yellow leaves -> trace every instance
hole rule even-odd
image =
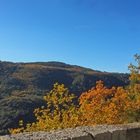
[[[20,127],[22,128],[13,129],[9,129],[10,134],[14,134],[21,133],[24,131],[24,127]]]
[[[15,133],[23,131],[47,131],[55,129],[71,127],[77,126],[78,122],[79,115],[78,114],[78,109],[76,105],[75,106],[73,100],[77,97],[73,94],[69,93],[68,89],[62,84],[63,85],[58,85],[60,84],[56,83],[51,91],[45,96],[44,95],[44,99],[46,102],[46,108],[44,107],[38,108],[34,110],[34,114],[36,118],[37,121],[35,123],[27,124],[25,128],[11,129],[10,131],[11,133]],[[19,122],[22,124],[22,121]]]
[[[19,126],[23,126],[23,120],[20,120],[19,122]]]

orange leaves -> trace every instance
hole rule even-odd
[[[128,91],[122,88],[123,87],[114,88],[116,87],[109,88],[111,89],[104,87],[104,86],[102,81],[98,81],[96,84],[96,88],[92,89],[87,92],[82,94],[79,101],[80,105],[80,110],[82,113],[83,120],[89,120],[85,122],[86,125],[108,123],[106,124],[111,124],[122,123],[126,122],[126,121],[128,117],[127,111],[133,110],[132,100],[130,99]]]

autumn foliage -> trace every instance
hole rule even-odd
[[[57,83],[56,83],[51,91],[45,96],[44,95],[44,99],[46,102],[47,107],[45,109],[44,107],[38,108],[34,110],[34,114],[36,118],[37,121],[34,123],[30,123],[25,126],[27,127],[23,127],[23,124],[21,124],[21,121],[19,122],[21,127],[20,127],[16,129],[10,129],[10,133],[16,133],[30,131],[47,131],[62,128],[73,127],[77,126],[78,118],[78,109],[74,103],[74,99],[76,98],[74,94],[69,93],[69,90],[62,85],[64,84],[60,85]]]
[[[130,99],[127,91],[120,87],[118,88],[112,87],[114,88],[109,89],[105,87],[104,86],[102,81],[98,81],[95,88],[94,88],[87,92],[82,94],[80,98],[80,111],[84,113],[82,113],[83,120],[83,124],[89,125],[102,124],[104,123],[109,124],[123,123],[127,121],[127,112],[132,109],[131,106],[131,99]]]
[[[130,86],[125,88],[121,87],[115,87],[109,88],[105,87],[103,81],[97,81],[95,87],[90,90],[86,92],[81,94],[79,98],[79,103],[77,104],[75,95],[70,93],[68,89],[64,85],[60,85],[56,83],[53,88],[44,98],[47,107],[38,108],[34,110],[34,114],[36,118],[36,122],[27,124],[24,126],[22,121],[19,122],[19,128],[14,129],[10,129],[10,133],[15,133],[31,131],[46,131],[63,128],[80,126],[85,125],[108,124],[114,124],[127,123],[136,121],[140,121],[140,72],[139,74],[140,68],[140,57],[136,54],[135,58],[138,63],[138,66],[130,65],[129,68],[131,72],[130,80],[131,82]]]

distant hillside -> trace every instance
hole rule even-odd
[[[32,116],[32,111],[33,113],[34,108],[44,105],[44,100],[43,102],[42,98],[52,87],[55,82],[62,83],[67,87],[68,87],[70,91],[74,93],[78,96],[83,92],[89,89],[94,86],[96,81],[100,80],[104,81],[107,87],[116,86],[126,86],[129,82],[128,78],[129,76],[128,74],[114,73],[102,72],[78,66],[65,64],[60,62],[48,62],[26,63],[18,63],[4,62],[0,62],[0,129],[0,133],[2,133],[9,127],[17,127],[17,120],[21,119],[32,121],[34,120],[34,116]]]

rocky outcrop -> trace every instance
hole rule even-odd
[[[86,126],[74,128],[70,128],[62,130],[53,131],[49,132],[41,132],[25,133],[13,135],[9,135],[0,137],[0,140],[140,140],[140,123],[132,123],[134,124],[118,125],[100,125],[92,127],[90,126]]]

